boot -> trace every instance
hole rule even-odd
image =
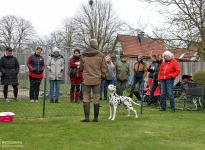
[[[53,98],[51,98],[50,103],[53,103],[54,102]]]
[[[90,114],[90,102],[84,102],[83,104],[84,108],[84,113],[85,117],[82,121],[81,119],[80,122],[90,122],[89,116]]]
[[[93,122],[98,122],[99,109],[100,105],[98,104],[94,104],[94,117]]]

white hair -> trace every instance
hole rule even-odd
[[[174,54],[169,51],[165,51],[162,56],[165,57],[163,56],[167,56],[171,59],[174,58]]]

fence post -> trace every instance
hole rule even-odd
[[[46,78],[44,78],[44,91],[43,104],[43,112],[42,116],[44,119],[45,115],[45,107],[46,93]]]
[[[204,109],[204,83],[202,86],[202,113]]]

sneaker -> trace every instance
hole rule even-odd
[[[56,98],[55,103],[58,103],[58,99],[57,100]]]
[[[34,100],[30,100],[30,102],[34,102]]]
[[[16,101],[20,101],[20,99],[19,98],[15,98]]]
[[[159,111],[166,111],[166,109],[162,107],[160,107]]]
[[[37,100],[35,100],[35,102],[40,102]]]
[[[9,102],[9,101],[6,97],[5,102]]]

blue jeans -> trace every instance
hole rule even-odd
[[[55,93],[55,98],[58,99],[59,97],[59,90],[61,82],[61,80],[50,80],[50,98],[52,98],[53,100],[54,96],[54,86],[56,90]]]
[[[105,97],[105,82],[106,80],[104,78],[101,82],[100,89],[100,97],[102,100],[102,94],[104,91],[104,99]]]
[[[135,77],[133,78],[133,82],[131,86],[131,91],[130,91],[130,95],[129,96],[132,97],[133,96],[133,92],[134,92],[136,84],[139,83],[138,90],[141,96],[143,93],[142,93],[143,88],[142,87],[145,85],[142,85],[143,82],[143,79],[142,78],[137,78]],[[142,88],[142,89],[141,89]]]
[[[160,80],[161,90],[161,102],[160,104],[163,109],[166,109],[166,100],[167,94],[168,92],[170,102],[170,106],[172,110],[175,110],[175,106],[174,95],[173,91],[174,83],[174,79],[169,79],[167,80]]]

